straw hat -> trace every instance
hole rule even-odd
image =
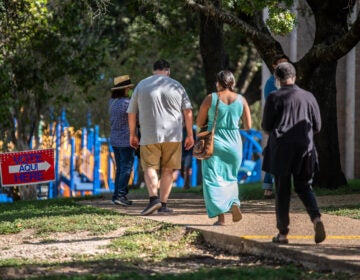
[[[116,90],[130,87],[134,87],[134,84],[132,84],[130,79],[129,75],[122,75],[124,76],[119,76],[115,78],[114,79],[114,87],[111,88],[111,92],[112,91]]]

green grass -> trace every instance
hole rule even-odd
[[[343,186],[336,189],[329,189],[314,187],[314,190],[317,196],[334,195],[340,195],[349,194],[360,193],[360,179],[355,179],[353,180],[349,180],[347,186]],[[239,184],[239,195],[241,200],[263,200],[263,195],[262,182],[256,182],[254,183]],[[181,188],[174,187],[172,190],[172,193],[191,193],[195,194],[202,195],[202,190],[201,186],[195,186],[197,187],[192,187],[188,190],[184,190]],[[130,187],[130,192],[147,194],[147,188],[139,189],[131,189]]]
[[[355,193],[359,194],[360,192],[360,181],[359,179],[355,179],[353,180],[348,180],[348,185],[346,186],[342,186],[338,188],[334,189],[318,188],[314,188],[316,195],[320,196],[329,195],[338,195],[355,194]]]
[[[343,216],[355,219],[360,219],[360,204],[356,204],[358,205],[343,206],[341,207],[326,207],[322,209],[323,212],[327,214],[335,215],[339,216]]]
[[[72,234],[86,230],[98,235],[121,227],[125,229],[125,233],[113,240],[107,247],[110,252],[94,256],[81,255],[73,256],[73,261],[64,263],[57,261],[53,262],[27,259],[16,259],[0,260],[0,269],[21,269],[22,273],[28,268],[32,271],[31,267],[40,268],[44,271],[51,272],[63,267],[79,268],[80,274],[74,275],[60,275],[38,276],[32,275],[31,279],[159,279],[179,280],[184,279],[280,279],[347,279],[343,274],[321,273],[316,273],[296,267],[287,265],[281,265],[275,269],[247,264],[240,266],[231,265],[226,267],[213,269],[212,264],[205,261],[201,264],[193,268],[191,272],[176,274],[161,274],[148,272],[154,265],[166,268],[174,262],[181,266],[186,267],[191,263],[191,259],[197,256],[191,248],[196,244],[200,244],[201,240],[198,232],[186,233],[182,227],[130,216],[121,215],[112,211],[82,205],[77,203],[80,198],[66,198],[38,201],[20,201],[10,204],[0,205],[0,234],[15,233],[28,228],[45,235],[54,232],[68,232]],[[183,264],[183,259],[191,258],[188,264]]]
[[[264,192],[262,188],[262,184],[261,182],[257,182],[255,183],[239,184],[239,194],[240,200],[254,200],[263,199],[263,194]]]
[[[349,180],[347,186],[343,186],[336,189],[313,188],[316,196],[343,195],[356,194],[360,194],[360,179],[355,179],[353,180]],[[263,200],[263,195],[262,182],[239,184],[239,196],[242,201],[251,200]],[[360,204],[355,205],[350,205],[352,206],[345,205],[341,207],[330,207],[322,208],[322,212],[329,214],[341,216],[344,216],[355,219],[360,219]],[[201,187],[197,186],[185,191],[180,188],[174,188],[173,191],[175,193],[193,193],[197,194],[202,195],[202,191]],[[142,191],[147,191],[143,189]]]
[[[336,195],[356,194],[360,194],[360,179],[354,180],[349,180],[347,186],[343,186],[336,189],[329,189],[314,187],[314,191],[317,196]],[[257,183],[239,184],[239,193],[240,199],[245,200],[250,200],[263,199],[263,195],[262,184],[261,182],[255,182]]]
[[[26,229],[33,229],[38,237],[42,237],[44,243],[48,240],[50,233],[59,232],[67,232],[71,234],[82,231],[87,231],[95,235],[101,235],[121,227],[125,228],[125,233],[113,240],[107,247],[110,251],[96,256],[74,255],[71,263],[53,262],[28,259],[14,259],[0,260],[0,268],[7,268],[42,267],[48,271],[55,270],[60,267],[77,266],[85,273],[74,275],[55,275],[34,277],[30,279],[136,279],[143,280],[152,279],[156,280],[205,279],[245,279],[334,279],[339,280],[348,279],[349,275],[340,273],[317,273],[289,265],[280,265],[277,269],[247,265],[236,267],[212,268],[211,265],[202,264],[190,272],[175,274],[165,274],[151,273],[142,266],[151,267],[153,263],[167,268],[169,260],[181,262],[188,257],[194,257],[189,247],[200,242],[201,238],[196,232],[186,234],[183,228],[169,224],[165,224],[137,217],[122,215],[112,211],[79,204],[78,200],[91,199],[96,199],[96,197],[82,197],[32,201],[19,201],[9,204],[0,204],[0,234],[18,233]],[[259,183],[243,184],[239,185],[239,193],[242,200],[263,199],[263,192],[260,181]],[[360,193],[360,180],[350,180],[348,186],[333,190],[321,189],[315,189],[316,195],[336,195]],[[325,213],[345,216],[356,219],[360,219],[360,203],[352,206],[336,207],[329,207],[321,210]],[[198,186],[185,191],[180,188],[174,188],[173,193],[192,193],[202,195],[202,188]],[[131,192],[147,194],[147,189],[135,190],[130,189]],[[89,273],[93,267],[108,267],[103,271],[99,269],[95,272]],[[118,268],[113,270],[114,265]]]
[[[320,188],[315,189],[316,195],[320,196],[325,195],[343,195],[360,194],[360,179],[355,179],[353,180],[349,180],[347,186],[343,186],[333,190]],[[334,207],[334,206],[322,208],[322,211],[327,214],[335,215],[339,216],[343,216],[355,219],[360,219],[360,204],[358,201],[354,201],[355,204],[351,205],[344,205],[340,207]]]
[[[360,194],[360,180],[349,180],[347,186],[343,186],[336,189],[313,188],[316,194],[316,196],[346,195],[353,194]],[[334,215],[343,216],[355,219],[360,219],[360,203],[355,205],[344,205],[340,207],[325,207],[321,209],[323,213]],[[239,185],[239,195],[241,200],[250,200],[263,199],[263,191],[260,183],[252,183],[250,184],[243,184]],[[357,204],[357,201],[353,202]]]
[[[217,279],[228,280],[238,279],[245,280],[300,280],[320,279],[324,280],[326,279],[347,280],[349,276],[341,273],[324,275],[319,273],[309,272],[305,272],[293,266],[288,266],[275,269],[263,268],[239,268],[217,269],[202,269],[196,272],[192,272],[180,274],[157,274],[153,273],[147,274],[141,274],[134,272],[121,272],[109,275],[105,273],[97,276],[92,275],[74,276],[64,276],[66,275],[35,278],[30,278],[34,280],[42,279],[53,280],[65,280],[69,279],[76,280],[96,280],[100,279],[105,280],[171,280],[219,280]]]
[[[167,258],[173,258],[182,257],[187,254],[186,246],[193,243],[199,238],[199,233],[195,232],[186,234],[183,228],[170,224],[148,223],[144,226],[137,229],[131,228],[127,229],[124,235],[112,241],[109,247],[115,252],[120,253],[121,259],[133,262],[140,263],[144,261],[154,262],[161,261]]]
[[[10,204],[0,204],[0,234],[18,233],[24,229],[36,229],[37,233],[42,234],[53,232],[65,232],[88,231],[98,234],[105,233],[117,229],[120,222],[125,225],[131,224],[136,218],[117,214],[114,212],[89,206],[81,206],[76,203],[77,199],[65,199],[57,199],[34,201],[20,201]]]

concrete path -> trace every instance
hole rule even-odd
[[[294,196],[291,202],[289,245],[278,245],[271,242],[272,237],[277,233],[275,215],[274,200],[244,201],[240,207],[244,217],[239,223],[232,223],[231,214],[226,214],[226,226],[212,226],[216,219],[211,219],[207,216],[202,196],[186,193],[173,193],[168,203],[169,207],[174,209],[174,213],[170,215],[154,214],[143,218],[185,226],[189,230],[200,231],[207,242],[216,247],[224,249],[234,253],[246,253],[274,258],[296,263],[318,271],[338,271],[349,272],[360,277],[360,220],[337,216],[324,214],[322,218],[326,229],[327,238],[323,243],[316,245],[314,241],[314,233],[313,226],[300,201]],[[148,200],[146,196],[133,195],[129,194],[128,198],[134,200],[134,205],[128,207],[116,206],[111,203],[110,196],[103,200],[83,201],[95,206],[114,210],[124,214],[139,216],[141,211],[146,207]],[[325,197],[318,197],[319,207],[349,205],[349,201],[358,204],[360,200],[360,194],[356,195],[348,195]]]

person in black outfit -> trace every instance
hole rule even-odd
[[[313,138],[315,133],[319,132],[321,128],[321,118],[318,104],[313,94],[300,88],[295,84],[296,74],[295,67],[291,64],[286,62],[278,65],[274,72],[276,82],[280,85],[280,89],[271,93],[268,98],[265,105],[262,122],[262,129],[269,134],[267,145],[264,150],[264,156],[262,169],[267,172],[271,173],[275,176],[276,200],[276,210],[277,226],[279,233],[273,239],[273,243],[288,243],[287,235],[289,231],[289,211],[291,191],[291,183],[293,178],[294,188],[305,207],[314,225],[315,235],[315,243],[319,243],[325,240],[326,236],[324,226],[318,206],[315,195],[312,189],[312,181],[314,172],[318,171],[318,162],[316,149]]]

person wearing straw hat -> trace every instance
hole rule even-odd
[[[114,85],[111,89],[111,98],[109,101],[110,129],[110,143],[114,151],[116,166],[115,183],[115,187],[111,202],[116,205],[128,206],[132,205],[132,201],[128,200],[127,196],[128,192],[128,184],[130,177],[132,171],[135,153],[135,149],[130,146],[129,137],[128,115],[127,110],[129,103],[129,97],[130,89],[134,87],[130,79],[129,75],[125,75],[114,78]]]

